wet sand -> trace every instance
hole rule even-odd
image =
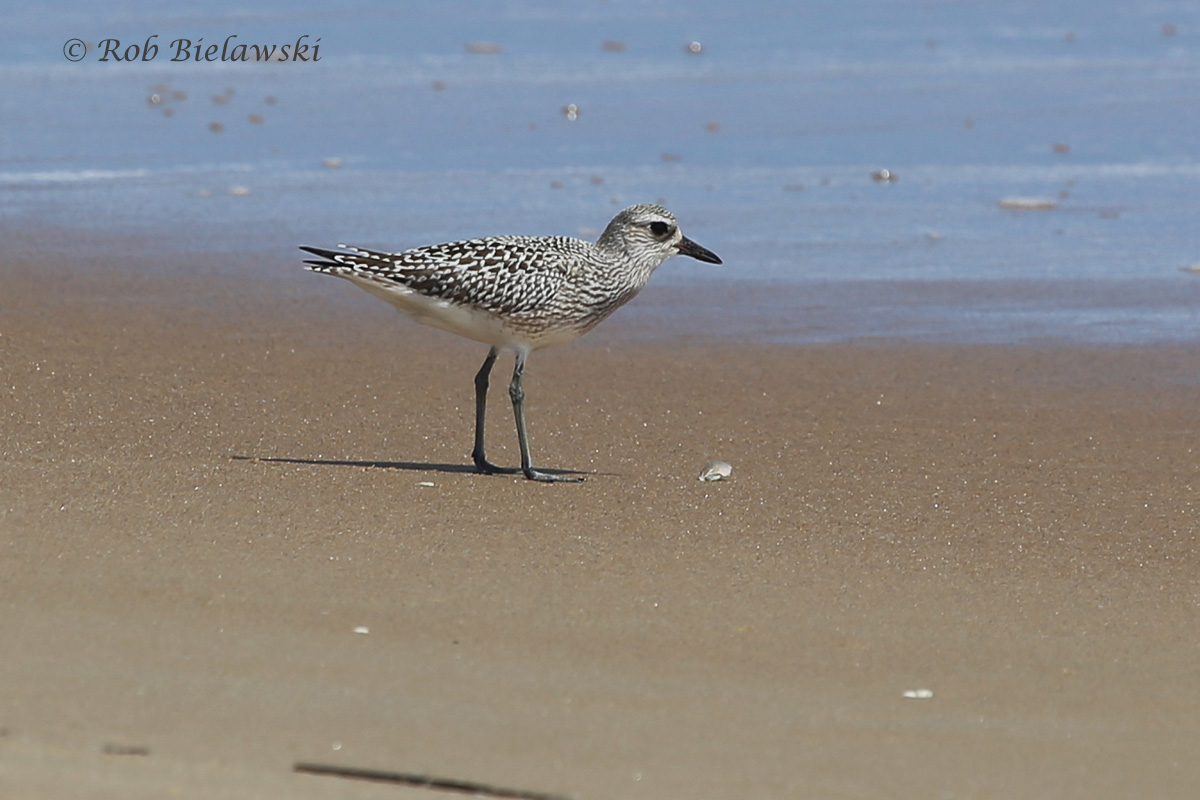
[[[473,376],[485,350],[398,319],[387,307],[249,281],[169,278],[102,270],[82,275],[11,259],[0,265],[1,460],[0,465],[0,788],[6,797],[440,797],[444,792],[293,773],[296,761],[400,771],[575,798],[1192,797],[1200,783],[1200,457],[1195,440],[1200,354],[1182,349],[970,347],[881,344],[790,347],[621,336],[620,315],[577,344],[535,355],[526,374],[531,437],[539,466],[594,472],[583,485],[545,485],[469,472]],[[494,384],[488,455],[509,464],[517,454],[501,363]],[[702,484],[697,473],[712,458],[733,464],[731,481]]]

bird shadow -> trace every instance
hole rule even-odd
[[[435,472],[449,474],[457,474],[486,475],[469,464],[456,464],[420,462],[359,460],[341,459],[318,459],[279,457],[232,455],[230,460],[239,461],[324,466],[331,466],[388,469],[422,472]],[[597,475],[602,473],[573,470],[553,469],[538,467],[539,471],[551,474],[588,476]],[[519,471],[515,473],[496,473],[499,474],[520,475]]]

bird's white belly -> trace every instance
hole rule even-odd
[[[512,347],[525,350],[532,350],[568,342],[578,337],[581,331],[574,329],[530,329],[507,324],[498,316],[483,310],[420,294],[401,285],[387,284],[351,275],[346,277],[367,291],[393,305],[402,313],[418,322],[496,347]]]

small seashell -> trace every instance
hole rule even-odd
[[[360,626],[355,627],[353,632],[356,634],[360,634],[365,635],[369,633],[369,628],[366,626]]]
[[[881,183],[893,183],[898,180],[898,176],[894,173],[887,169],[881,169],[874,172],[871,176],[874,181]]]
[[[704,51],[704,47],[701,42],[694,40],[685,45],[685,52],[691,55],[701,55]]]
[[[730,477],[732,471],[732,467],[729,463],[722,461],[712,461],[704,467],[699,476],[699,480],[704,481],[716,481],[726,479]]]
[[[934,697],[934,691],[927,689],[917,689],[915,690],[908,690],[903,692],[903,697],[909,699],[929,699]]]

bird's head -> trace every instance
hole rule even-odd
[[[599,245],[619,250],[638,263],[649,264],[656,267],[668,258],[677,255],[686,255],[701,261],[716,264],[723,263],[718,256],[684,236],[674,215],[664,207],[652,204],[640,204],[624,209],[610,223],[598,241]]]

